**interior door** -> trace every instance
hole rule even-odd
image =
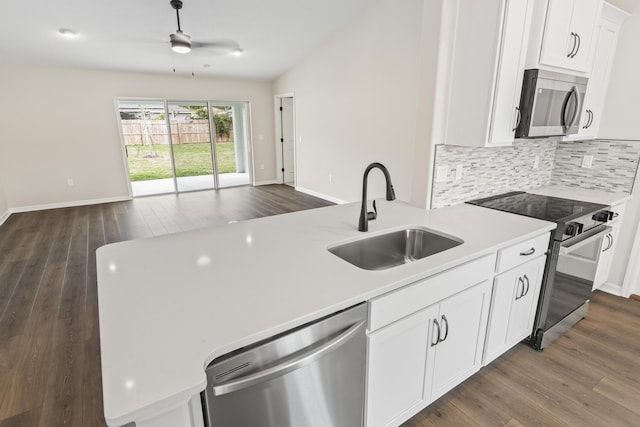
[[[295,155],[294,132],[293,103],[293,97],[281,98],[281,103],[282,135],[281,135],[283,163],[283,183],[291,186],[295,186]]]

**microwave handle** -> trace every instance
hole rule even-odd
[[[578,88],[574,85],[569,93],[569,97],[575,94],[576,100],[575,108],[569,123],[564,125],[566,133],[571,127],[573,127],[578,117],[578,112],[581,110],[582,106],[581,107],[582,102]],[[566,110],[569,106],[568,97],[566,102],[562,113],[564,118],[566,115]]]

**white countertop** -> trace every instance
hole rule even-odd
[[[103,387],[105,415],[109,425],[119,425],[185,402],[206,388],[205,367],[215,358],[230,351],[316,319],[517,242],[555,228],[552,223],[465,204],[430,211],[414,208],[401,202],[378,201],[378,220],[369,222],[369,233],[357,232],[360,203],[327,207],[146,239],[109,244],[97,250],[97,267]],[[382,271],[363,271],[325,250],[337,242],[355,240],[387,229],[400,228],[406,225],[424,226],[461,238],[465,243],[454,248],[412,263]]]
[[[593,190],[576,187],[557,185],[548,185],[540,187],[526,190],[529,193],[538,194],[542,195],[576,200],[602,204],[611,206],[627,200],[631,198],[630,194],[619,192],[608,192],[597,190]]]

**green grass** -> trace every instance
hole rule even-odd
[[[154,143],[153,147],[138,145],[127,146],[128,162],[131,181],[137,181],[159,179],[172,177],[172,169],[169,149],[168,145]],[[188,144],[173,145],[173,149],[176,165],[176,173],[177,177],[195,176],[212,174],[212,157],[209,143],[194,143]],[[216,143],[219,173],[229,173],[236,172],[234,143]]]

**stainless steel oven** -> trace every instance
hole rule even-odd
[[[521,192],[512,192],[466,202],[476,205],[512,213],[555,222],[557,226],[550,242],[532,334],[527,340],[535,349],[542,350],[586,315],[601,253],[610,244],[602,245],[612,229],[606,224],[614,215],[606,205]]]
[[[525,71],[519,111],[520,118],[516,131],[516,138],[531,138],[574,134],[578,132],[581,113],[588,80],[583,77],[537,69],[530,69]]]
[[[556,339],[561,336],[576,323],[587,315],[589,302],[591,298],[593,284],[604,240],[611,230],[611,226],[599,225],[586,232],[567,239],[563,241],[554,241],[549,254],[547,275],[550,275],[545,283],[553,283],[549,293],[542,293],[536,320],[537,329],[534,338],[534,346],[539,349],[543,349]]]

